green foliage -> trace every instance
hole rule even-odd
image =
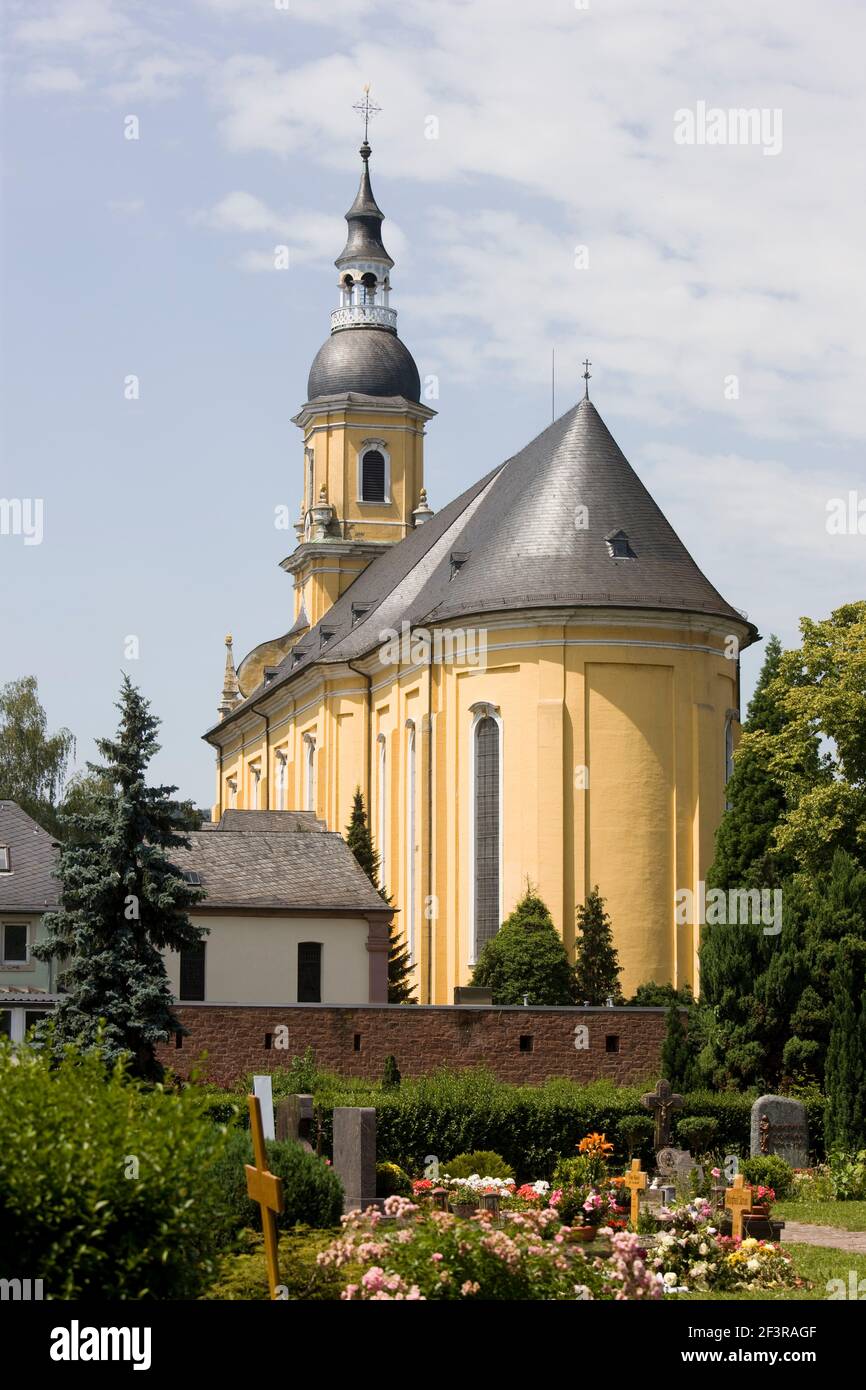
[[[385,1198],[394,1195],[398,1195],[408,1197],[412,1197],[412,1185],[410,1177],[399,1165],[389,1162],[382,1162],[376,1164],[376,1197]]]
[[[360,788],[356,788],[353,798],[353,807],[345,838],[357,861],[386,903],[391,901],[380,881],[380,857],[374,845]],[[408,945],[402,941],[396,921],[392,919],[389,928],[388,979],[388,1003],[415,1003],[414,986],[411,981],[412,967]]]
[[[830,1160],[830,1174],[834,1199],[841,1201],[863,1201],[866,1197],[866,1149],[862,1149],[852,1155],[837,1151],[832,1154]]]
[[[269,1170],[284,1181],[285,1210],[277,1218],[278,1227],[283,1230],[301,1224],[316,1227],[330,1227],[338,1224],[342,1212],[343,1192],[339,1178],[326,1162],[293,1141],[267,1141]],[[220,1234],[221,1244],[227,1245],[246,1227],[261,1228],[260,1207],[247,1196],[245,1165],[253,1162],[251,1138],[247,1130],[230,1133],[223,1153],[216,1167],[216,1174],[223,1193],[224,1216]]]
[[[382,1084],[385,1089],[393,1089],[400,1086],[401,1080],[401,1074],[395,1058],[392,1054],[388,1054],[385,1059],[383,1070]]]
[[[316,1263],[318,1255],[339,1232],[313,1230],[300,1226],[283,1233],[279,1240],[279,1264],[281,1281],[289,1301],[310,1301],[339,1300],[346,1276],[334,1266],[324,1267]],[[246,1301],[270,1299],[262,1237],[248,1230],[244,1236],[244,1250],[221,1255],[216,1277],[203,1296],[206,1300]]]
[[[85,812],[70,817],[77,843],[66,843],[59,861],[62,907],[44,918],[47,936],[33,948],[37,958],[62,961],[64,992],[52,1014],[51,1027],[58,1043],[93,1044],[98,1036],[110,1059],[130,1055],[133,1074],[159,1081],[163,1072],[155,1056],[155,1046],[180,1029],[161,951],[197,945],[203,933],[189,922],[187,911],[203,898],[203,890],[190,886],[171,864],[171,850],[187,844],[183,832],[189,823],[188,809],[169,798],[175,787],[147,787],[144,771],[159,748],[155,735],[159,725],[142,696],[124,675],[118,707],[121,717],[117,739],[96,742],[107,765],[89,768],[112,788],[98,796]]]
[[[569,963],[566,950],[544,902],[527,885],[527,891],[493,938],[485,944],[471,978],[471,985],[492,989],[494,1004],[521,1005],[526,995],[531,1005],[567,1005],[575,1002],[574,972]]]
[[[677,1129],[677,1134],[680,1141],[683,1146],[697,1155],[704,1154],[712,1149],[719,1129],[719,1122],[714,1116],[692,1116],[678,1120]]]
[[[654,1122],[651,1116],[645,1114],[625,1115],[619,1122],[618,1129],[623,1152],[630,1157],[635,1156],[641,1151],[647,1151],[654,1132]]]
[[[825,1069],[825,1085],[827,1096],[825,1119],[825,1137],[829,1152],[850,1151],[866,1144],[866,1060],[862,1048],[866,1017],[866,991],[861,991],[859,1018],[854,995],[854,971],[850,959],[842,959],[831,979],[831,1029]]]
[[[695,1068],[695,1046],[690,1040],[686,1020],[683,1016],[681,1005],[672,1001],[669,1006],[666,1018],[666,1032],[661,1055],[661,1072],[675,1090],[687,1087],[693,1080]]]
[[[585,905],[578,907],[576,914],[576,933],[575,996],[578,1002],[586,1002],[592,1005],[604,1005],[610,996],[615,1004],[623,1001],[619,977],[622,971],[614,945],[611,921],[597,887],[593,887]]]
[[[221,1198],[217,1172],[227,1135],[205,1115],[206,1101],[194,1087],[169,1091],[160,1086],[146,1087],[130,1079],[119,1062],[110,1068],[98,1051],[54,1053],[0,1040],[0,1208],[0,1269],[5,1277],[43,1278],[46,1299],[194,1299],[212,1276],[219,1237]]]
[[[679,990],[669,983],[659,984],[654,981],[649,981],[640,985],[632,998],[626,1001],[629,1007],[667,1007],[673,1002],[690,1008],[694,1003],[694,996],[690,987],[686,985]]]
[[[442,1166],[443,1175],[453,1178],[467,1178],[474,1175],[502,1179],[515,1178],[514,1169],[498,1153],[488,1150],[479,1150],[471,1152],[459,1154]]]
[[[59,834],[57,806],[69,761],[74,752],[75,740],[70,730],[63,728],[50,736],[47,731],[47,717],[39,698],[36,677],[30,676],[8,682],[0,691],[0,798],[14,801],[51,834]]]
[[[745,1160],[739,1168],[749,1185],[762,1185],[770,1187],[775,1191],[776,1199],[780,1201],[790,1195],[793,1183],[794,1173],[793,1168],[778,1155],[757,1155]]]

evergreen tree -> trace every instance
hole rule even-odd
[[[380,884],[380,861],[378,853],[375,849],[360,788],[356,788],[353,799],[353,807],[345,838],[357,861],[385,902],[390,904],[391,900]],[[414,1003],[414,986],[411,981],[412,967],[408,946],[402,942],[396,922],[392,919],[389,926],[388,979],[388,1003]]]
[[[577,933],[575,974],[577,999],[593,1005],[604,1005],[610,996],[616,1004],[622,1001],[620,981],[621,968],[613,941],[611,922],[596,885],[591,892],[585,905],[578,907],[576,915],[576,927]]]
[[[661,1073],[674,1090],[690,1090],[694,1075],[695,1048],[690,1041],[688,1029],[682,1015],[682,1005],[673,999],[669,1004],[666,1020],[666,1032],[661,1055]]]
[[[75,742],[70,730],[63,728],[52,734],[48,734],[46,713],[39,699],[36,678],[31,676],[9,682],[0,689],[0,798],[14,801],[51,834],[58,835],[60,828],[57,807],[69,760],[74,751]]]
[[[845,960],[834,970],[830,1036],[825,1069],[825,1142],[828,1153],[837,1150],[848,1152],[855,1151],[866,1144],[866,1138],[858,1127],[862,1116],[864,1076],[864,1059],[859,1050],[860,1034],[854,996],[854,974],[849,961]]]
[[[494,937],[486,943],[473,970],[471,985],[491,989],[494,1003],[521,1005],[526,995],[528,1003],[538,1005],[566,1005],[575,1003],[574,971],[568,960],[568,954],[545,903],[528,884],[526,892]]]
[[[72,836],[61,852],[58,872],[62,883],[60,909],[44,918],[48,936],[33,949],[37,958],[62,961],[65,991],[50,1019],[55,1043],[91,1045],[99,1038],[110,1060],[131,1053],[131,1073],[145,1079],[159,1080],[163,1072],[155,1056],[155,1045],[182,1029],[172,1010],[172,996],[161,952],[196,946],[203,934],[190,923],[187,913],[203,896],[202,890],[189,885],[171,863],[171,850],[189,844],[182,833],[189,828],[189,807],[170,799],[175,787],[145,785],[145,770],[159,748],[156,738],[159,723],[138,691],[124,675],[119,701],[120,721],[116,738],[96,741],[104,765],[89,765],[99,791],[82,811],[70,813]]]

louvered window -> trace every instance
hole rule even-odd
[[[499,758],[500,731],[497,721],[488,715],[477,722],[475,730],[475,786],[474,791],[475,813],[474,848],[475,902],[475,954],[477,959],[486,943],[496,935],[499,929],[500,879],[500,841],[499,833],[500,811]]]
[[[321,971],[322,947],[320,943],[303,942],[298,944],[298,1002],[321,1003]]]
[[[362,500],[366,502],[384,502],[386,497],[385,486],[385,458],[379,450],[371,449],[364,455],[362,463]]]

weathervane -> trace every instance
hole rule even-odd
[[[368,132],[369,120],[381,111],[381,107],[374,103],[370,99],[370,83],[364,85],[364,97],[362,101],[353,104],[353,109],[363,115],[365,123],[364,139],[364,143],[368,144]]]
[[[583,374],[585,382],[585,399],[589,400],[589,381],[591,378],[591,373],[589,372],[589,368],[592,364],[589,359],[585,359],[583,363],[585,370]]]

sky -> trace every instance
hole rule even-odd
[[[300,510],[303,441],[291,418],[304,402],[307,374],[337,302],[335,266],[359,175],[357,103],[367,82],[381,111],[371,123],[373,188],[384,215],[400,334],[439,391],[426,442],[426,485],[434,509],[523,446],[551,421],[551,353],[555,350],[557,415],[582,394],[582,359],[592,360],[591,397],[623,450],[710,580],[760,628],[794,646],[801,615],[819,618],[866,593],[866,467],[864,463],[864,163],[866,12],[859,0],[656,4],[635,0],[306,0],[6,0],[0,196],[0,497],[24,504],[0,534],[0,682],[35,674],[50,725],[74,731],[79,768],[116,724],[113,702],[124,670],[150,699],[163,727],[153,774],[204,806],[213,800],[213,754],[200,736],[215,720],[229,629],[237,658],[290,625],[292,582],[277,566],[290,548],[274,509]],[[743,655],[746,696],[760,667],[762,643]]]

